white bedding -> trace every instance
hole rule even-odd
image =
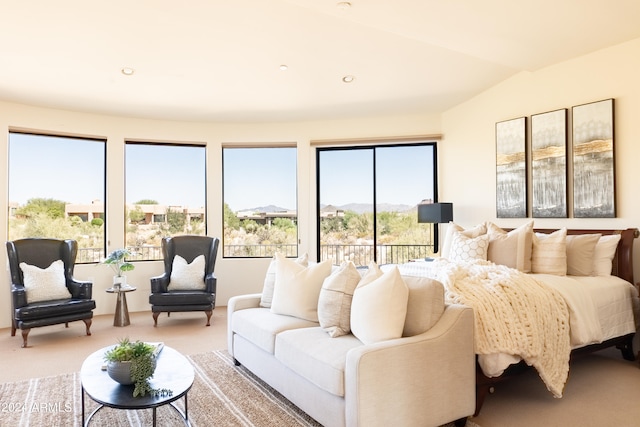
[[[576,348],[635,332],[636,328],[634,313],[638,313],[638,294],[636,288],[629,283],[615,276],[599,277],[573,276],[559,276],[544,274],[529,274],[529,276],[551,287],[560,293],[566,302],[569,314],[571,348]],[[521,360],[520,355],[501,353],[479,354],[478,361],[485,375],[491,377],[500,376],[508,366]],[[441,277],[444,263],[449,262],[441,259],[433,262],[412,262],[398,266],[402,275],[431,277],[442,281],[445,286],[450,279]]]
[[[532,274],[530,275],[559,291],[565,298],[569,309],[571,338],[571,345],[573,349],[592,344],[600,343],[609,339],[636,332],[635,318],[634,313],[638,313],[638,290],[628,282],[616,276],[558,276],[543,274]],[[489,377],[495,377],[501,375],[508,366],[521,360],[519,356],[500,353],[486,355],[479,355],[479,363],[485,375]]]

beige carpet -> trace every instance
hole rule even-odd
[[[242,367],[235,367],[227,351],[216,351],[188,356],[196,372],[194,384],[188,395],[189,420],[193,426],[279,426],[320,426],[316,422]],[[0,426],[81,426],[81,392],[79,372],[4,384],[0,385]],[[152,422],[152,410],[124,411],[103,407],[92,419],[91,426],[149,426]],[[175,410],[167,405],[157,409],[158,425],[163,426],[185,425]],[[85,395],[86,416],[98,405]],[[176,405],[184,410],[184,400],[180,399]],[[478,426],[471,422],[467,422],[468,427]]]

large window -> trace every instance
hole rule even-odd
[[[318,222],[318,251],[320,260],[331,259],[337,264],[349,259],[361,267],[372,261],[380,263],[402,263],[414,258],[422,258],[433,253],[433,225],[417,223],[417,205],[424,199],[436,199],[436,146],[433,142],[424,144],[327,148],[317,148]]]
[[[97,262],[104,257],[105,227],[104,203],[105,197],[105,141],[87,138],[65,137],[18,132],[11,131],[9,135],[9,149],[8,240],[36,237],[77,240],[79,248],[77,263]]]
[[[270,147],[252,148],[224,147],[223,152],[224,229],[223,245],[225,257],[271,257],[277,252],[293,257],[297,256],[296,154],[296,147]]]
[[[135,253],[134,260],[149,260],[162,259],[161,242],[162,237],[186,234],[206,235],[206,150],[204,146],[196,145],[182,145],[127,142],[125,155],[126,191],[126,246]]]

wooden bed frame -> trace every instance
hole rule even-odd
[[[633,249],[634,239],[639,238],[640,232],[637,228],[629,228],[624,230],[598,229],[568,229],[566,234],[587,234],[598,233],[604,235],[620,234],[621,236],[613,262],[612,274],[617,276],[635,285],[633,271]],[[508,378],[519,374],[531,368],[523,361],[517,364],[512,365],[499,377],[489,377],[485,376],[478,363],[476,377],[476,407],[474,417],[479,414],[485,399],[488,394],[493,392],[494,386],[498,383]],[[571,359],[579,355],[584,354],[614,346],[621,350],[623,358],[630,361],[635,360],[632,343],[635,333],[610,339],[604,342],[583,347],[573,350],[571,354]],[[535,229],[534,231],[549,234],[558,229]]]

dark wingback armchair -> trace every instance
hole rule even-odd
[[[66,240],[31,238],[12,241],[6,242],[11,278],[12,320],[11,335],[15,336],[16,329],[21,329],[23,340],[22,347],[27,347],[27,338],[31,328],[65,323],[67,327],[69,322],[83,320],[86,326],[86,334],[91,336],[90,327],[92,322],[93,310],[97,306],[92,298],[92,282],[81,282],[74,279],[73,274],[77,251],[77,242],[73,240]],[[28,301],[23,272],[19,264],[24,263],[44,270],[50,267],[52,263],[61,259],[64,265],[64,281],[71,296],[48,300]],[[34,287],[39,284],[35,279]]]
[[[186,235],[182,236],[168,237],[162,239],[162,249],[164,261],[164,274],[151,278],[151,293],[149,299],[154,320],[154,326],[157,326],[157,318],[161,312],[167,312],[169,316],[171,312],[204,311],[207,317],[207,322],[206,326],[210,326],[210,320],[215,304],[217,280],[214,274],[214,270],[217,254],[219,239],[206,236]],[[173,271],[174,259],[178,254],[185,262],[191,264],[200,255],[204,256],[205,265],[201,277],[199,274],[194,282],[200,282],[195,287],[199,287],[203,279],[202,289],[174,288],[171,281]]]

